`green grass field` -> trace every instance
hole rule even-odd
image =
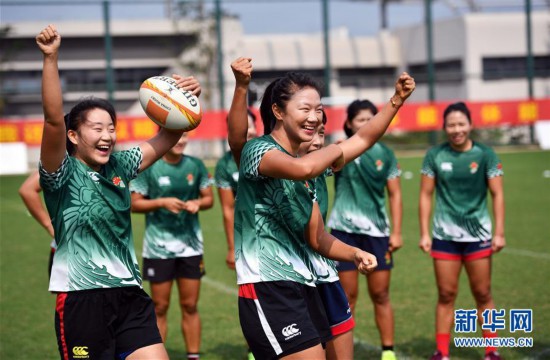
[[[550,170],[550,152],[499,153],[505,169],[506,223],[507,249],[494,257],[493,276],[493,293],[497,308],[506,309],[520,308],[533,309],[534,329],[530,334],[518,333],[510,334],[507,327],[499,336],[526,336],[534,338],[534,348],[501,348],[501,353],[507,359],[550,359],[550,178],[543,177],[543,170]],[[55,299],[47,290],[47,261],[50,240],[45,232],[28,214],[16,191],[23,180],[24,176],[3,176],[0,182],[0,359],[54,359],[58,357],[53,321]],[[435,347],[433,329],[436,291],[431,259],[417,248],[418,232],[417,208],[421,157],[407,157],[398,155],[403,171],[411,171],[414,178],[402,181],[404,204],[403,237],[406,246],[396,254],[391,291],[396,323],[396,348],[401,358],[416,359],[429,358]],[[207,274],[203,282],[199,306],[202,319],[202,351],[204,359],[243,359],[247,354],[238,319],[235,274],[224,266],[226,250],[220,206],[218,201],[213,208],[200,214],[205,240],[205,261]],[[363,281],[356,316],[356,359],[379,359],[379,339],[365,285]],[[169,332],[166,345],[172,359],[184,359],[185,351],[179,327],[180,312],[175,295],[169,315]],[[473,309],[474,304],[465,275],[462,275],[456,308]],[[452,359],[481,359],[482,349],[469,348],[459,349],[451,347]],[[144,224],[143,215],[134,215],[133,223],[136,248],[140,251]]]

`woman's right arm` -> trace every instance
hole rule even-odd
[[[241,57],[232,62],[231,67],[235,77],[236,83],[232,103],[228,115],[228,142],[234,159],[238,168],[240,165],[241,152],[247,141],[248,121],[248,110],[247,97],[248,87],[251,79],[252,67],[251,58]]]
[[[435,178],[426,175],[422,175],[421,180],[421,186],[419,200],[419,211],[420,233],[420,237],[419,248],[425,252],[429,252],[431,249],[432,239],[430,233],[430,220],[432,204],[432,197],[435,187]]]
[[[41,153],[40,158],[42,166],[46,171],[52,173],[58,170],[65,156],[66,150],[66,131],[64,118],[62,92],[58,68],[58,53],[61,41],[61,37],[57,31],[54,25],[49,25],[36,36],[36,42],[43,55],[42,90],[42,98],[44,115],[45,119],[41,147]]]

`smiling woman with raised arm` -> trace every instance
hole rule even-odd
[[[323,306],[315,285],[316,277],[310,266],[312,250],[332,259],[353,261],[362,273],[371,272],[376,266],[376,259],[372,255],[342,243],[325,231],[323,219],[316,200],[315,178],[331,167],[341,167],[346,161],[343,155],[350,159],[368,148],[381,136],[402,103],[414,89],[414,80],[405,74],[397,81],[395,103],[375,119],[371,130],[363,130],[345,144],[329,146],[297,158],[302,143],[312,142],[322,117],[319,86],[308,76],[300,73],[290,73],[272,82],[265,91],[260,110],[266,135],[247,142],[243,139],[230,142],[233,151],[245,142],[240,159],[240,172],[235,214],[235,243],[236,265],[239,287],[239,307],[242,330],[255,356],[264,359],[287,358],[325,358],[325,353],[321,345],[331,339],[330,329]],[[230,109],[229,126],[244,130],[242,103],[233,113]],[[244,88],[234,95],[246,101]],[[232,109],[237,101],[234,97]]]
[[[113,106],[107,101],[91,97],[81,100],[64,116],[62,91],[58,68],[58,59],[61,37],[55,26],[49,25],[37,35],[36,42],[43,55],[42,96],[45,120],[41,148],[39,171],[47,209],[52,219],[57,245],[49,289],[57,294],[55,325],[60,355],[64,359],[80,358],[85,355],[91,358],[130,359],[168,359],[156,323],[153,302],[143,290],[141,276],[134,249],[131,225],[129,181],[172,148],[183,132],[162,130],[153,138],[129,150],[114,152],[116,140],[116,116]],[[191,77],[178,79],[180,86],[196,94],[200,93],[200,84]]]

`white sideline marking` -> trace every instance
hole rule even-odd
[[[221,282],[212,279],[207,276],[205,276],[200,280],[204,283],[215,289],[227,294],[231,295],[238,296],[237,284],[233,287],[227,285]]]
[[[502,251],[503,254],[517,255],[529,257],[542,259],[546,260],[550,260],[550,254],[542,252],[538,252],[527,250],[505,247]]]

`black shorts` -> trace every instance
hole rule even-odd
[[[127,287],[104,289],[98,289],[58,293],[56,302],[55,325],[59,351],[62,359],[124,359],[130,354],[140,348],[163,342],[157,326],[153,303],[150,297],[137,286]]]
[[[391,270],[393,267],[393,259],[392,254],[389,250],[389,237],[373,237],[368,235],[349,233],[336,230],[332,230],[331,234],[343,242],[351,246],[353,246],[370,253],[376,256],[378,266],[376,267],[375,271],[386,270]],[[336,262],[336,267],[339,272],[342,271],[357,270],[356,265],[352,262]]]
[[[332,339],[331,332],[321,299],[316,288],[291,281],[273,281],[267,282],[245,284],[239,285],[239,315],[241,327],[246,340],[253,354],[256,359],[277,359],[327,342]]]
[[[169,259],[151,259],[143,258],[143,279],[152,282],[163,282],[173,280],[178,278],[195,279],[199,279],[205,275],[205,268],[202,254],[197,256],[173,258]]]

